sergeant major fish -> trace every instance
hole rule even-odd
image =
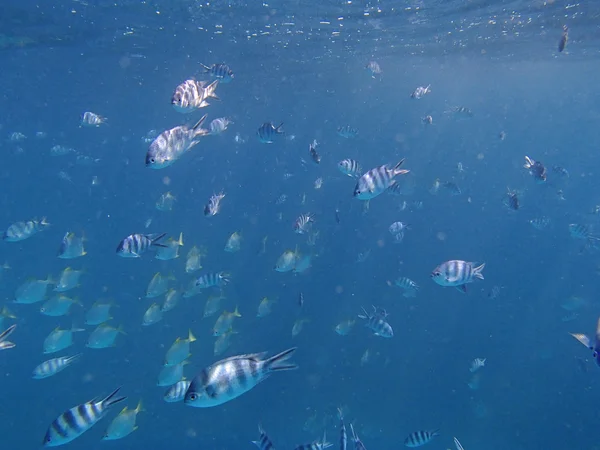
[[[69,357],[60,357],[47,360],[40,364],[34,369],[33,374],[33,379],[42,379],[50,377],[55,375],[60,372],[64,370],[81,357],[81,354],[79,354]]]
[[[468,262],[460,260],[450,260],[441,264],[434,269],[431,275],[432,279],[438,284],[442,286],[449,286],[454,287],[466,293],[466,284],[471,283],[476,279],[484,279],[482,272],[485,266],[485,262],[475,268],[473,262]]]
[[[397,182],[394,179],[395,176],[409,173],[410,170],[400,169],[400,166],[404,163],[404,159],[401,159],[391,170],[387,164],[370,170],[359,178],[359,179],[354,190],[354,197],[361,200],[369,200],[376,197],[392,186]]]
[[[189,113],[204,107],[209,106],[207,99],[211,98],[219,101],[219,97],[215,94],[216,87],[217,89],[219,82],[218,80],[210,84],[204,81],[197,81],[193,79],[188,79],[176,87],[171,98],[171,104],[177,112],[184,113]]]
[[[533,177],[535,179],[536,183],[541,184],[545,182],[547,177],[547,172],[545,166],[541,162],[533,160],[533,159],[525,155],[525,161],[524,168],[529,170],[529,172]]]
[[[200,142],[199,138],[208,134],[209,131],[201,127],[207,116],[205,114],[191,129],[186,126],[179,126],[162,132],[150,145],[147,152],[145,161],[146,167],[153,169],[162,169],[171,165],[181,158],[182,155],[189,151]]]
[[[18,242],[27,239],[37,233],[44,230],[47,226],[51,225],[46,221],[46,217],[40,220],[34,219],[27,221],[20,221],[10,225],[3,234],[3,240],[7,242]]]
[[[404,442],[405,446],[410,448],[419,447],[428,443],[441,433],[438,429],[430,431],[427,430],[423,431],[416,431],[407,436]]]
[[[209,75],[209,76],[218,80],[223,83],[228,83],[232,81],[234,77],[234,73],[228,65],[224,63],[216,63],[208,66],[201,64],[204,69],[204,73]]]
[[[123,257],[138,258],[152,247],[166,247],[165,245],[157,242],[167,234],[165,233],[156,234],[132,234],[123,239],[119,244],[116,251],[119,256]]]
[[[186,393],[191,383],[189,380],[182,380],[169,387],[169,388],[165,393],[163,397],[164,401],[170,403],[176,402],[183,401]]]
[[[363,314],[358,315],[358,317],[367,321],[365,326],[373,331],[375,335],[380,337],[389,338],[393,337],[393,330],[391,326],[385,321],[387,314],[384,310],[379,310],[373,305],[374,313],[370,314],[362,307]]]
[[[285,134],[282,129],[283,123],[276,126],[271,122],[266,122],[261,125],[257,131],[257,134],[260,142],[265,143],[273,143],[275,138],[279,135]]]
[[[265,353],[250,354],[235,356],[221,360],[202,370],[192,381],[184,399],[185,404],[189,406],[204,408],[217,406],[230,401],[246,393],[268,377],[272,372],[297,369],[297,365],[287,362],[297,348],[293,347],[269,358],[264,360]]]
[[[121,387],[119,387],[105,398],[97,402],[93,400],[74,407],[63,413],[52,422],[47,431],[43,441],[44,447],[53,447],[63,445],[72,441],[80,436],[91,428],[105,416],[111,406],[127,399],[124,397],[115,397]]]

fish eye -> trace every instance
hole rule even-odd
[[[151,158],[150,161],[151,163],[155,163],[155,159],[153,158]]]
[[[191,393],[193,394],[190,394],[189,398],[191,401],[195,401],[197,398],[198,397],[196,393]]]

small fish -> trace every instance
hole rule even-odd
[[[180,126],[163,131],[150,145],[147,151],[145,161],[146,167],[153,169],[163,169],[173,164],[200,142],[201,137],[209,134],[209,131],[200,127],[206,118],[206,114],[191,128],[184,126]]]
[[[482,272],[485,266],[485,263],[475,267],[473,262],[468,262],[460,260],[450,260],[441,264],[434,269],[431,275],[432,279],[438,284],[442,286],[450,286],[454,287],[466,293],[466,284],[471,283],[477,279],[484,279]]]
[[[75,270],[70,267],[66,267],[62,272],[60,276],[58,281],[55,286],[54,291],[59,292],[65,292],[79,286],[79,280],[84,271],[80,270]]]
[[[421,118],[421,122],[426,125],[430,125],[433,123],[433,119],[431,115],[428,115]]]
[[[567,25],[563,25],[563,30],[558,45],[558,51],[561,52],[565,49],[568,41],[568,29]]]
[[[408,435],[404,442],[404,446],[412,448],[419,447],[428,443],[437,436],[439,436],[440,432],[439,430],[434,430],[430,431],[416,431]]]
[[[191,383],[190,381],[186,380],[181,380],[169,387],[169,388],[165,393],[163,397],[164,401],[170,403],[183,401],[186,393]]]
[[[220,304],[222,300],[226,298],[222,291],[217,295],[210,295],[205,304],[203,315],[204,318],[210,317],[217,313],[220,308]]]
[[[152,325],[161,321],[163,317],[163,311],[160,305],[155,302],[150,305],[145,312],[142,319],[142,326],[148,326]]]
[[[300,318],[295,321],[292,328],[292,333],[291,331],[292,337],[293,337],[297,336],[303,329],[304,325],[310,321],[309,319],[304,318]]]
[[[198,270],[202,269],[201,258],[206,256],[206,249],[200,249],[195,246],[187,253],[185,269],[186,273],[192,273]]]
[[[50,150],[50,154],[53,156],[64,156],[72,153],[76,153],[76,150],[72,148],[67,147],[60,145],[54,145]]]
[[[301,309],[304,305],[304,296],[302,292],[300,292],[298,298],[298,304]]]
[[[291,271],[295,269],[296,265],[299,260],[300,256],[296,248],[296,251],[287,250],[282,253],[277,260],[274,269],[278,272],[282,272],[282,273]]]
[[[428,87],[423,87],[419,86],[411,93],[410,97],[414,99],[420,99],[425,95],[431,93],[431,89],[430,87],[431,85],[426,86]]]
[[[47,291],[49,285],[56,283],[49,277],[45,280],[39,280],[31,279],[26,281],[16,289],[14,303],[25,304],[31,304],[39,302],[45,299]]]
[[[118,416],[114,418],[104,434],[101,440],[114,440],[121,439],[127,436],[137,429],[136,420],[137,416],[143,409],[141,399],[134,410],[129,410],[127,406],[122,410]]]
[[[299,216],[295,221],[293,225],[294,232],[298,234],[303,234],[307,233],[310,229],[315,220],[314,219],[314,215],[310,213],[306,213]]]
[[[114,304],[111,302],[106,302],[96,301],[92,306],[86,313],[85,318],[85,325],[98,325],[102,323],[106,322],[112,319],[112,317],[110,314],[110,309]]]
[[[597,322],[596,331],[592,339],[585,334],[577,333],[570,333],[572,336],[589,349],[592,350],[592,356],[599,367],[600,367],[600,317]]]
[[[219,98],[215,93],[216,89],[219,85],[219,81],[215,81],[210,83],[203,81],[197,81],[193,79],[187,79],[176,87],[171,97],[171,103],[174,109],[180,113],[190,113],[209,105],[208,99],[212,99],[219,100]]]
[[[340,161],[337,166],[340,171],[344,174],[353,178],[360,178],[362,172],[362,168],[360,164],[356,161],[352,159],[345,159]]]
[[[416,282],[406,277],[400,277],[395,281],[395,285],[403,289],[403,296],[407,298],[411,298],[416,297],[419,287]]]
[[[171,288],[165,295],[164,301],[161,307],[162,313],[167,312],[175,308],[179,301],[182,295],[181,291],[177,289]]]
[[[0,351],[9,349],[13,348],[17,345],[7,340],[10,335],[15,331],[17,325],[13,324],[8,328],[0,334]]]
[[[230,329],[216,338],[213,349],[213,356],[219,356],[227,350],[231,344],[231,337],[239,333],[233,330],[234,329]]]
[[[22,221],[14,223],[5,230],[3,234],[3,240],[7,242],[18,242],[27,239],[50,226],[45,217],[40,220],[34,219],[27,221]]]
[[[267,298],[269,297],[264,297],[259,304],[256,317],[261,318],[265,317],[271,314],[273,304],[278,300],[274,300]]]
[[[370,61],[366,64],[365,68],[370,72],[372,78],[375,79],[378,77],[381,77],[382,73],[383,73],[381,68],[379,64],[375,61]]]
[[[212,217],[218,214],[221,208],[221,202],[225,196],[224,192],[220,192],[219,194],[213,194],[207,203],[204,208],[204,213],[205,217]]]
[[[396,244],[397,243],[402,242],[404,235],[405,230],[409,230],[410,228],[411,227],[407,224],[399,221],[393,223],[389,226],[388,230],[392,236],[394,236]]]
[[[471,363],[469,371],[473,373],[484,367],[485,367],[486,358],[475,358]]]
[[[72,441],[94,426],[97,423],[107,414],[109,408],[114,405],[127,399],[127,397],[115,397],[121,387],[119,387],[106,397],[99,401],[91,401],[74,407],[65,412],[55,419],[49,427],[44,438],[43,443],[44,447],[51,447],[63,445]]]
[[[87,253],[84,248],[85,236],[78,237],[74,232],[67,232],[64,236],[61,242],[58,253],[58,257],[64,259],[72,259],[80,257],[86,255]]]
[[[297,369],[297,365],[287,361],[297,349],[293,347],[265,360],[265,353],[250,354],[235,356],[221,360],[202,370],[192,381],[184,399],[185,405],[202,408],[218,406],[239,397],[256,386],[274,372]]]
[[[230,253],[234,253],[240,250],[241,246],[242,237],[240,233],[236,232],[234,232],[228,239],[225,246],[225,251]]]
[[[568,171],[564,168],[560,166],[555,165],[552,169],[554,173],[555,173],[563,177],[567,178],[570,176]]]
[[[162,275],[160,272],[156,272],[149,283],[145,293],[146,298],[154,298],[162,295],[168,291],[169,287],[169,282],[175,279],[172,274],[167,276]]]
[[[369,200],[376,197],[396,183],[394,179],[395,176],[409,173],[410,170],[400,169],[400,166],[404,163],[404,159],[401,159],[391,170],[387,164],[370,170],[359,178],[353,193],[354,197],[361,200]]]
[[[73,299],[69,297],[62,295],[55,295],[55,296],[46,301],[40,309],[41,313],[47,316],[56,317],[63,316],[69,313],[70,309],[73,304],[81,304],[77,299]]]
[[[156,209],[160,211],[167,212],[172,210],[175,200],[176,202],[176,197],[169,192],[167,192],[162,194],[155,204]]]
[[[229,125],[233,123],[231,120],[225,117],[220,117],[222,118],[213,119],[209,125],[209,130],[211,135],[215,135],[223,133],[227,129]]]
[[[262,426],[262,425],[259,424],[259,439],[251,442],[256,445],[260,450],[275,450],[275,448],[271,440],[264,430]]]
[[[186,360],[178,364],[170,366],[163,366],[160,372],[158,377],[157,386],[171,386],[182,380],[183,380],[184,366],[188,364],[188,360]]]
[[[197,341],[191,330],[189,330],[188,337],[187,339],[181,339],[178,337],[168,350],[166,354],[164,365],[167,366],[172,366],[180,363],[187,359],[191,355],[190,350],[190,343]]]
[[[463,106],[455,106],[446,111],[446,113],[454,116],[457,118],[468,118],[473,117],[474,114],[470,108]]]
[[[204,73],[209,75],[211,77],[218,80],[222,83],[228,83],[232,81],[234,77],[234,73],[228,65],[224,63],[216,63],[209,66],[201,65],[204,69]]]
[[[385,319],[387,317],[387,313],[383,310],[379,310],[373,306],[374,312],[373,314],[369,314],[364,308],[362,308],[363,314],[358,315],[358,317],[367,321],[365,326],[373,331],[375,335],[380,337],[389,338],[393,337],[393,329]]]
[[[344,125],[346,126],[341,126],[337,128],[337,134],[342,137],[347,139],[356,138],[358,134],[358,130],[356,128],[352,127],[349,125]]]
[[[318,145],[317,141],[313,139],[313,141],[309,146],[309,153],[312,160],[317,164],[319,164],[321,160],[321,156],[317,153],[316,149]]]
[[[233,323],[236,318],[242,317],[239,311],[237,305],[233,312],[223,311],[216,321],[213,327],[212,331],[212,335],[216,337],[220,336],[229,332],[232,328]]]
[[[196,287],[202,289],[213,287],[221,287],[227,285],[230,281],[230,275],[225,272],[211,272],[197,278],[195,282]]]
[[[527,156],[525,156],[525,161],[524,168],[529,170],[529,172],[537,183],[540,184],[546,182],[547,176],[547,172],[545,166],[540,162],[534,160]]]
[[[64,370],[80,358],[83,354],[79,354],[69,357],[60,357],[47,360],[37,366],[33,371],[33,379],[42,379],[50,377],[55,375],[60,372]]]
[[[93,330],[88,339],[86,347],[94,349],[102,349],[116,346],[116,340],[119,334],[126,334],[123,330],[123,326],[121,325],[117,328],[114,327],[106,323],[102,323]]]
[[[344,336],[348,335],[354,326],[356,322],[356,320],[352,319],[348,319],[346,320],[341,322],[335,326],[335,331],[338,335],[343,336]]]
[[[139,258],[143,254],[153,247],[166,247],[165,245],[158,242],[161,239],[167,234],[165,233],[158,234],[132,234],[123,239],[119,244],[116,251],[118,255],[122,257]]]
[[[503,204],[508,208],[512,210],[519,210],[520,206],[520,203],[517,191],[514,191],[509,188],[508,189],[503,200]]]
[[[285,134],[282,129],[283,123],[277,126],[276,126],[271,122],[266,122],[261,125],[257,131],[257,135],[261,143],[273,143],[275,138],[279,135]]]
[[[70,329],[61,329],[59,326],[46,337],[43,343],[43,353],[46,354],[54,353],[65,349],[73,345],[73,333],[77,332],[81,332],[85,331],[84,329],[73,327]]]
[[[98,127],[106,123],[107,123],[107,118],[99,115],[92,112],[87,111],[82,114],[81,121],[81,126],[88,127]]]
[[[323,179],[324,178],[320,177],[316,179],[314,183],[314,189],[319,190],[323,185]]]

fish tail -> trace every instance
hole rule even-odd
[[[161,233],[149,236],[151,240],[151,245],[155,246],[159,246],[166,247],[166,245],[158,243],[157,241],[158,241],[164,237],[167,233],[165,232],[166,233]]]
[[[206,97],[208,97],[216,100],[220,100],[220,99],[215,93],[215,91],[219,84],[219,80],[215,80],[204,89]]]
[[[477,267],[473,268],[473,276],[482,280],[484,279],[482,272],[485,266],[485,263],[483,263]]]
[[[119,391],[121,389],[121,385],[101,401],[103,407],[106,408],[123,401],[127,399],[127,397],[126,396],[118,397],[115,398],[115,396]]]
[[[410,170],[402,169],[400,169],[405,160],[405,158],[402,158],[394,167],[392,171],[394,176],[399,175],[405,174],[410,172]]]
[[[284,130],[280,129],[283,127],[284,123],[285,122],[281,122],[275,129],[276,133],[279,133],[283,134],[285,133]]]
[[[265,364],[268,371],[296,370],[299,367],[295,364],[287,364],[285,363],[293,354],[296,351],[297,347],[293,347],[291,348],[271,357],[267,359],[266,364]]]
[[[79,354],[74,355],[68,358],[67,360],[67,364],[69,364],[76,361],[81,358],[82,354],[83,353],[79,353]]]

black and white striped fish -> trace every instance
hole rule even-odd
[[[212,287],[221,287],[229,283],[230,279],[228,274],[224,272],[212,272],[203,275],[197,278],[195,282],[195,287],[199,289],[204,289]]]
[[[74,407],[65,412],[55,419],[49,427],[44,438],[43,443],[44,447],[53,447],[63,445],[72,441],[83,434],[97,423],[104,417],[111,406],[120,402],[124,401],[126,397],[115,397],[121,387],[119,387],[105,398],[99,401],[90,401]]]
[[[346,126],[341,126],[337,128],[337,133],[338,135],[347,139],[354,138],[358,135],[358,129],[354,128],[349,125],[344,125]]]
[[[234,73],[228,65],[224,63],[217,63],[210,66],[208,66],[201,64],[204,69],[204,73],[209,75],[211,77],[218,80],[223,83],[227,83],[231,82],[234,77]]]
[[[211,217],[216,215],[219,213],[221,206],[221,202],[225,196],[224,192],[220,192],[219,194],[213,194],[207,203],[204,208],[204,215],[207,217]]]
[[[171,99],[171,103],[175,110],[181,113],[190,113],[204,107],[209,106],[208,99],[221,100],[215,93],[217,87],[220,81],[216,80],[210,84],[204,81],[197,81],[193,79],[188,79],[177,86],[172,95]]]
[[[60,357],[47,360],[40,364],[34,369],[33,374],[33,379],[42,379],[50,377],[64,370],[81,357],[81,354],[79,354],[69,357]]]
[[[178,402],[183,400],[188,389],[191,383],[189,380],[181,380],[170,387],[165,393],[163,397],[164,401],[169,403]]]
[[[8,341],[7,338],[13,333],[16,328],[16,324],[13,324],[7,329],[1,333],[0,334],[0,350],[4,350],[13,348],[17,345],[12,342]]]
[[[311,157],[312,160],[317,164],[319,164],[321,160],[321,157],[316,150],[318,144],[316,140],[312,140],[314,141],[309,145],[309,153]]]
[[[485,262],[475,268],[475,263],[458,260],[450,260],[441,264],[434,269],[431,275],[432,279],[439,285],[444,286],[455,287],[464,292],[466,292],[466,284],[471,283],[477,279],[484,279],[482,272],[485,266]]]
[[[364,308],[362,308],[363,314],[358,315],[358,317],[367,321],[365,326],[373,331],[375,335],[380,337],[389,338],[393,337],[393,329],[385,319],[387,316],[387,312],[384,310],[380,310],[373,306],[374,312],[373,314],[369,314]]]
[[[540,161],[536,161],[529,157],[530,156],[525,156],[525,161],[524,168],[529,170],[529,172],[538,184],[546,183],[547,178],[547,171],[545,166]]]
[[[34,219],[27,221],[21,221],[11,224],[3,234],[3,240],[7,242],[18,242],[26,239],[43,230],[50,225],[44,217],[40,220]]]
[[[81,121],[81,126],[92,127],[98,127],[103,124],[107,122],[106,118],[92,112],[87,111],[82,114]]]
[[[257,135],[260,142],[265,143],[273,143],[275,138],[279,135],[285,134],[282,129],[283,123],[277,126],[276,126],[271,122],[266,122],[261,125],[257,131]]]
[[[157,242],[167,234],[165,233],[160,233],[156,234],[132,234],[123,239],[119,244],[116,251],[119,256],[124,257],[138,258],[152,247],[166,247],[166,245]]]
[[[264,360],[266,353],[249,354],[230,357],[219,361],[203,370],[193,379],[187,392],[184,401],[188,406],[204,408],[217,406],[230,401],[249,391],[274,372],[279,371],[297,369],[297,365],[286,362],[295,351],[295,347],[282,352]]]
[[[275,450],[275,448],[271,440],[263,428],[259,423],[259,433],[260,435],[258,440],[252,441],[252,443],[256,445],[260,450]]]
[[[412,433],[405,439],[404,444],[405,446],[410,448],[419,447],[428,443],[435,437],[439,435],[440,431],[436,429],[431,431],[417,431]]]
[[[146,167],[153,169],[163,169],[173,164],[200,142],[199,138],[211,133],[209,131],[201,127],[207,116],[205,114],[191,129],[186,126],[180,126],[164,131],[152,141],[147,151],[145,161]]]
[[[338,163],[338,169],[344,174],[354,178],[359,178],[362,173],[362,168],[358,162],[352,159],[344,159]]]
[[[354,197],[361,200],[369,200],[378,196],[396,183],[394,179],[395,176],[409,173],[409,170],[401,169],[400,168],[404,161],[402,158],[391,170],[387,164],[370,170],[359,178],[353,193]]]
[[[299,216],[295,221],[293,225],[294,232],[298,234],[303,234],[307,232],[311,227],[312,223],[314,223],[314,215],[310,213],[306,213]]]

